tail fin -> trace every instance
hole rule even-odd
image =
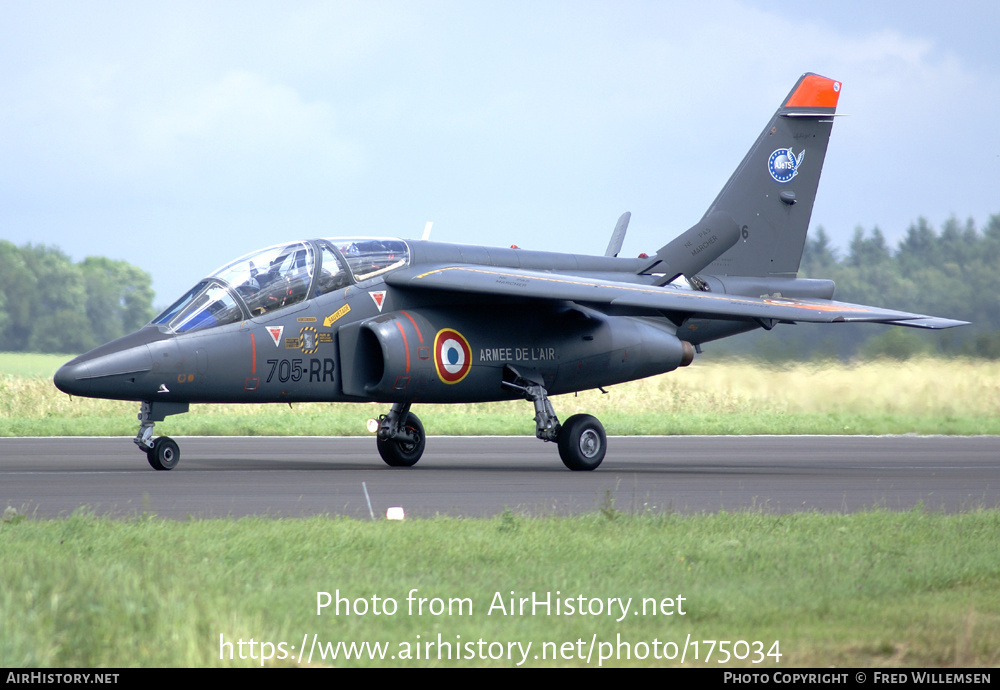
[[[731,217],[739,228],[740,237],[734,245],[700,271],[708,274],[754,276],[782,275],[794,277],[798,270],[841,87],[839,82],[811,73],[802,75],[706,213],[701,223],[722,213]]]

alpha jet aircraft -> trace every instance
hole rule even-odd
[[[798,322],[873,322],[934,329],[963,325],[959,321],[832,301],[834,282],[795,278],[842,84],[811,73],[800,78],[701,220],[651,256],[618,258],[630,214],[622,215],[604,257],[382,238],[331,238],[287,242],[245,255],[208,276],[140,330],[75,358],[56,372],[55,385],[73,395],[141,402],[136,444],[156,470],[172,470],[180,456],[177,443],[168,437],[153,438],[154,423],[188,410],[190,403],[374,401],[391,405],[387,413],[368,423],[382,459],[391,466],[413,466],[425,450],[425,429],[410,407],[415,403],[464,403],[523,398],[533,403],[537,438],[556,443],[564,464],[572,470],[595,470],[606,456],[605,428],[591,415],[574,415],[560,423],[548,396],[607,386],[666,372],[688,365],[704,343],[759,328]]]

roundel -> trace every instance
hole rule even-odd
[[[452,329],[442,329],[436,335],[434,345],[434,359],[437,373],[442,382],[449,384],[457,383],[464,379],[471,369],[472,358],[470,346],[465,338],[459,333]]]

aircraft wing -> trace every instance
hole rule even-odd
[[[435,267],[412,267],[386,276],[386,282],[395,287],[419,290],[431,290],[492,296],[499,298],[520,298],[577,302],[586,304],[646,308],[688,317],[724,319],[823,323],[846,322],[871,322],[931,329],[948,328],[967,324],[967,322],[828,300],[777,298],[756,298],[589,278],[564,274],[474,265],[444,265]]]

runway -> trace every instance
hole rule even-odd
[[[102,515],[129,516],[149,512],[169,519],[257,516],[343,515],[369,519],[366,489],[376,518],[392,506],[402,506],[407,516],[492,516],[508,508],[528,514],[573,514],[593,512],[613,501],[616,510],[689,513],[754,508],[776,513],[800,511],[851,512],[875,507],[906,511],[916,506],[949,512],[1000,506],[1000,437],[773,437],[611,437],[605,463],[595,472],[571,472],[563,467],[555,446],[527,437],[430,437],[421,463],[411,468],[391,468],[381,463],[373,438],[335,438],[213,437],[179,438],[181,462],[170,472],[154,472],[129,438],[0,438],[0,506],[41,517],[66,516],[82,506]]]

